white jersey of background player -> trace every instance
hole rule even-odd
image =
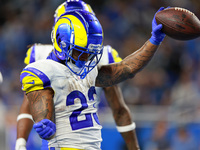
[[[78,147],[80,143],[76,143],[77,136],[83,141],[85,140],[84,144],[88,141],[94,140],[94,142],[99,141],[99,143],[102,141],[100,133],[93,130],[94,128],[99,130],[102,128],[98,120],[97,114],[97,107],[93,107],[98,103],[96,98],[95,83],[92,82],[91,78],[96,78],[97,74],[97,69],[93,69],[84,79],[79,80],[76,75],[70,72],[70,70],[66,68],[63,64],[52,61],[54,60],[49,60],[54,67],[52,68],[47,67],[45,64],[46,61],[39,61],[39,63],[35,65],[34,63],[33,65],[29,63],[31,63],[39,60],[46,59],[49,54],[53,49],[52,45],[35,44],[28,49],[26,57],[24,61],[26,64],[30,64],[28,67],[33,67],[41,71],[48,76],[41,76],[41,79],[46,80],[47,78],[51,80],[52,71],[57,72],[57,76],[58,76],[56,81],[51,81],[51,85],[52,88],[58,92],[54,95],[54,99],[57,99],[55,103],[55,114],[56,112],[58,117],[55,122],[63,122],[56,125],[57,133],[62,133],[59,139],[55,139],[59,142],[59,140],[66,140],[66,144],[61,147],[66,147],[70,145],[74,145],[74,147]],[[121,61],[121,59],[118,55],[117,51],[110,46],[104,46],[102,58],[98,64],[98,67],[111,63]],[[77,115],[77,120],[74,122],[66,118],[70,118],[72,110],[76,110],[78,108],[89,107],[82,112],[80,108],[80,114]],[[81,105],[74,107],[73,103],[75,103],[81,99],[82,107]],[[53,147],[57,147],[59,145],[54,145],[54,140],[50,140],[52,141],[48,144]],[[74,90],[79,93],[80,97],[73,97]],[[83,95],[87,95],[91,103],[85,103],[85,96]],[[83,130],[85,131],[80,131],[80,129],[89,126],[90,127]],[[68,99],[65,101],[61,100],[66,97],[68,96]],[[66,109],[60,114],[61,109]],[[62,88],[58,89],[58,83]],[[87,110],[90,109],[90,113],[88,115]],[[88,120],[91,120],[91,124],[88,124]],[[86,145],[82,145],[83,148],[88,146]],[[39,78],[37,82],[42,82]],[[62,128],[62,126],[67,126],[69,127]],[[75,84],[78,80],[80,83]],[[64,80],[67,76],[68,80]],[[92,134],[92,139],[89,138]],[[83,121],[87,119],[85,122],[85,125]],[[79,129],[77,133],[76,132],[77,129]],[[46,86],[50,86],[50,85],[43,85]],[[70,136],[67,140],[65,139]],[[63,85],[68,85],[67,87]],[[77,80],[75,83],[74,80]],[[59,132],[59,128],[61,131]],[[68,93],[65,92],[68,91]],[[59,96],[62,95],[62,97]]]

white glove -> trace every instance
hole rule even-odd
[[[27,150],[26,147],[26,140],[24,138],[20,138],[16,140],[15,150]]]

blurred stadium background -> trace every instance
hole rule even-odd
[[[179,41],[166,37],[150,64],[142,71],[136,75],[134,79],[126,81],[120,84],[126,102],[130,108],[133,119],[137,125],[137,134],[141,150],[196,150],[200,149],[200,140],[199,136],[200,132],[200,38],[189,41]],[[16,137],[16,118],[19,112],[19,107],[22,101],[23,97],[19,80],[20,73],[24,66],[23,60],[26,54],[27,46],[34,43],[51,43],[50,35],[53,23],[53,18],[54,10],[65,0],[34,0],[30,1],[24,0],[0,0],[0,70],[4,79],[0,86],[0,150],[14,150],[14,146]],[[151,23],[154,13],[162,6],[176,6],[185,8],[190,10],[196,14],[200,19],[200,5],[199,0],[116,0],[84,0],[92,6],[103,27],[105,36],[104,45],[109,44],[117,50],[122,58],[140,48],[151,35]],[[127,150],[120,135],[116,130],[110,109],[108,108],[103,93],[99,114],[101,123],[103,127],[102,133],[103,137],[102,150]],[[33,130],[28,142],[29,150],[38,150],[42,142]]]

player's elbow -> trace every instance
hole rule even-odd
[[[113,111],[113,115],[116,121],[120,121],[127,117],[131,116],[130,115],[129,109],[125,106],[122,106],[117,108]]]
[[[126,66],[124,69],[124,71],[126,75],[125,75],[127,79],[130,79],[134,77],[136,73],[137,72],[130,67],[131,66]]]

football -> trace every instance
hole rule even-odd
[[[191,40],[196,38],[200,36],[200,22],[196,15],[190,11],[184,8],[176,7],[171,7],[166,9],[165,9],[157,13],[155,17],[157,24],[162,24],[163,26],[162,30],[165,34],[174,39],[179,40]]]

